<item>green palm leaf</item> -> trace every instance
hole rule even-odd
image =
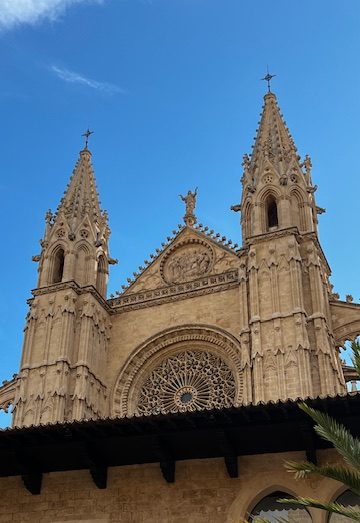
[[[336,502],[332,503],[323,503],[317,500],[310,498],[299,497],[292,499],[279,499],[278,502],[281,503],[295,505],[305,507],[310,507],[325,510],[332,513],[336,513],[360,522],[360,512],[359,508],[355,507],[347,507]]]
[[[295,477],[299,478],[303,478],[311,474],[316,474],[333,479],[342,483],[349,487],[349,489],[360,496],[360,474],[356,471],[340,466],[330,466],[332,465],[317,466],[309,462],[299,462],[289,461],[284,464],[288,470],[295,472]]]
[[[360,375],[360,341],[356,340],[353,340],[351,344],[352,354],[353,352],[352,358],[352,362],[358,374]]]
[[[301,403],[300,408],[312,418],[316,423],[314,429],[322,438],[332,443],[334,446],[344,458],[346,462],[357,470],[360,470],[360,441],[352,436],[343,426],[326,414],[312,408],[304,403]]]

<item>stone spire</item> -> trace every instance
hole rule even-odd
[[[69,184],[57,210],[57,215],[62,214],[74,230],[78,223],[82,221],[86,213],[90,220],[94,223],[100,224],[103,220],[103,216],[100,209],[99,197],[97,192],[93,169],[91,160],[92,154],[86,146],[80,153],[79,159],[76,164]]]
[[[109,255],[108,242],[110,231],[108,224],[108,217],[106,211],[101,211],[91,159],[91,153],[86,144],[74,168],[73,173],[55,214],[48,210],[46,216],[46,224],[44,237],[41,241],[42,251],[40,255],[34,257],[34,261],[39,261],[39,286],[46,286],[54,283],[73,280],[80,286],[93,285],[99,291],[102,296],[106,296],[106,286],[108,270],[108,265],[115,262]]]
[[[241,220],[244,242],[253,236],[280,229],[295,227],[302,232],[311,232],[316,230],[317,220],[317,214],[323,210],[316,206],[314,195],[316,188],[312,186],[311,177],[311,159],[307,156],[302,164],[292,137],[282,116],[274,93],[268,92],[264,97],[264,105],[251,156],[245,154],[243,158],[243,175],[242,179],[243,189],[241,205],[236,205],[231,208],[235,211],[241,210]]]
[[[264,97],[264,104],[260,122],[251,159],[245,157],[244,162],[250,173],[255,183],[263,171],[268,167],[273,169],[281,176],[288,174],[289,169],[295,166],[300,170],[299,158],[297,152],[293,139],[284,121],[279,108],[275,94],[268,92]]]

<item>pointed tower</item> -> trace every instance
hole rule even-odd
[[[93,417],[105,414],[106,385],[105,380],[105,358],[110,326],[106,297],[108,265],[115,262],[109,257],[108,242],[110,232],[106,212],[101,212],[91,161],[91,153],[86,146],[81,152],[69,184],[55,214],[47,212],[44,238],[40,241],[42,249],[41,254],[32,258],[39,263],[38,288],[34,290],[26,325],[22,361],[17,386],[13,423],[18,426]]]
[[[70,181],[55,215],[48,211],[46,218],[46,226],[44,238],[41,243],[43,250],[41,256],[39,268],[39,287],[43,287],[57,283],[69,281],[73,281],[80,286],[93,285],[102,297],[106,297],[108,266],[109,262],[108,249],[109,228],[107,221],[107,213],[101,211],[91,161],[91,152],[86,148],[81,151]]]
[[[251,158],[245,153],[243,160],[243,190],[241,206],[242,212],[242,231],[244,243],[248,242],[249,238],[273,231],[295,227],[300,233],[315,232],[317,221],[317,208],[315,204],[314,193],[317,188],[312,185],[311,176],[311,161],[307,155],[302,164],[293,140],[280,112],[275,95],[271,91],[265,95],[263,110]]]
[[[254,392],[254,402],[291,398],[334,394],[345,391],[342,370],[332,334],[329,302],[331,290],[329,283],[330,270],[320,245],[317,234],[317,213],[324,211],[315,204],[314,193],[316,189],[311,182],[311,162],[309,156],[301,163],[293,140],[280,112],[275,95],[269,91],[264,98],[264,105],[252,155],[244,155],[242,181],[243,189],[241,205],[232,209],[241,211],[241,222],[244,248],[248,253],[248,273],[251,343]]]

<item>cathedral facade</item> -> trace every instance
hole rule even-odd
[[[332,450],[320,448],[298,412],[297,402],[302,399],[329,405],[333,412],[356,411],[357,393],[347,393],[347,381],[357,378],[340,361],[339,348],[360,334],[360,304],[340,300],[329,281],[330,269],[317,236],[318,215],[325,211],[317,205],[309,155],[301,160],[278,107],[276,96],[267,92],[252,155],[243,155],[242,201],[231,209],[240,213],[243,243],[240,247],[196,221],[196,191],[182,195],[185,207],[184,222],[145,263],[117,296],[107,298],[108,267],[117,262],[109,254],[108,214],[100,209],[90,151],[86,145],[80,154],[70,181],[55,213],[48,211],[40,253],[32,259],[38,263],[38,283],[30,298],[19,373],[0,388],[0,408],[13,408],[12,428],[0,433],[0,452],[4,465],[0,472],[0,521],[183,522],[239,522],[257,509],[262,499],[272,500],[279,493],[319,496],[329,501],[344,493],[333,481],[297,482],[284,469],[283,460],[296,459],[338,460]],[[326,521],[318,514],[303,510],[292,513],[295,521]],[[123,457],[113,458],[104,448],[128,448]],[[78,441],[83,459],[72,447]],[[18,499],[17,508],[10,508],[10,500]]]

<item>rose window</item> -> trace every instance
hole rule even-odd
[[[163,413],[192,411],[210,408],[216,408],[229,407],[233,405],[235,396],[235,380],[229,367],[221,358],[209,352],[197,350],[188,350],[169,357],[158,365],[151,373],[141,388],[137,406],[137,413],[147,415]]]

